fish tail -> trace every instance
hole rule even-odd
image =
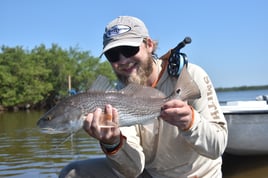
[[[194,99],[200,98],[201,96],[200,90],[198,86],[194,80],[192,78],[187,70],[186,66],[184,66],[178,79],[176,84],[174,92],[172,97],[175,98],[185,101],[185,100]]]

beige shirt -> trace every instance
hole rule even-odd
[[[178,127],[172,125],[160,119],[156,119],[150,123],[146,124],[120,128],[123,135],[127,138],[124,142],[122,147],[114,155],[107,155],[109,161],[114,169],[121,173],[123,177],[136,177],[142,172],[144,168],[155,178],[169,177],[184,178],[218,178],[222,177],[221,169],[222,161],[221,157],[226,147],[227,141],[227,126],[226,121],[222,112],[212,83],[206,72],[199,66],[192,64],[188,64],[188,71],[199,87],[202,98],[187,102],[194,108],[194,122],[191,128],[186,131],[179,130]],[[157,88],[167,95],[173,92],[176,81],[170,77],[166,70],[158,83]],[[162,60],[157,60],[160,68]]]

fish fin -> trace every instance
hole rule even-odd
[[[115,87],[113,86],[107,77],[100,75],[99,75],[96,80],[95,80],[91,86],[87,91],[90,92],[96,91],[101,92],[112,91],[116,91]]]
[[[127,86],[120,90],[121,93],[134,96],[135,97],[142,97],[159,98],[164,98],[166,97],[165,94],[158,90],[154,88],[147,86],[143,86],[138,84],[130,83],[132,84],[128,84]]]
[[[69,140],[72,142],[73,138],[73,137],[75,133],[71,132],[73,133],[71,133],[65,138],[64,139],[64,140],[59,143],[55,148],[58,149],[60,145],[62,145]]]
[[[176,98],[178,98],[184,101],[187,100],[192,99],[196,99],[201,97],[200,89],[199,88],[195,81],[192,78],[187,70],[186,66],[184,66],[182,70],[181,74],[180,74],[176,84],[175,91]]]

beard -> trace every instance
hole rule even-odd
[[[143,63],[139,63],[139,65],[135,74],[131,74],[130,76],[126,76],[118,73],[116,71],[115,73],[120,81],[121,82],[125,85],[130,84],[128,83],[133,83],[143,85],[147,85],[147,82],[149,77],[152,73],[153,69],[153,59],[152,55],[148,55],[148,59]]]

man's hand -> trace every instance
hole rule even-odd
[[[107,105],[106,104],[104,114],[100,108],[97,108],[93,113],[89,113],[87,116],[86,120],[84,121],[84,125],[83,127],[86,132],[91,136],[95,138],[101,142],[101,143],[113,145],[114,144],[120,142],[120,130],[118,126],[117,127],[116,125],[118,125],[118,114],[117,110],[110,105]],[[111,119],[112,122],[116,124],[114,127],[101,127],[101,123],[100,122],[103,117]]]
[[[178,127],[182,130],[189,130],[193,123],[193,115],[191,107],[187,104],[188,103],[180,100],[174,99],[167,102],[162,106],[161,111],[161,115],[162,119],[169,123]]]

